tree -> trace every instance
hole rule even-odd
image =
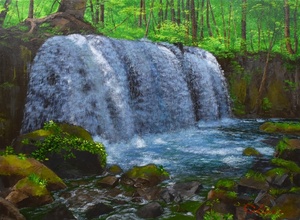
[[[83,20],[84,14],[85,13],[87,0],[62,0],[59,7],[58,12],[64,12],[74,16],[75,17],[80,20]]]
[[[191,16],[192,30],[192,41],[194,45],[197,45],[197,26],[196,15],[195,6],[195,2],[196,1],[192,0],[190,2],[190,12]]]
[[[242,3],[242,11],[241,28],[241,51],[246,52],[247,48],[246,39],[246,22],[247,6],[247,0],[243,0]]]
[[[294,54],[294,49],[293,51],[291,43],[290,28],[290,9],[289,2],[290,1],[286,0],[284,2],[284,20],[285,20],[284,25],[285,23],[284,29],[284,33],[286,48],[289,54]]]
[[[33,18],[34,16],[34,0],[30,0],[30,1],[29,9],[28,18]]]

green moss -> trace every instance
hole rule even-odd
[[[38,130],[22,136],[21,142],[25,148],[28,144],[36,146],[36,150],[33,151],[30,156],[36,159],[41,161],[48,160],[48,156],[55,153],[60,154],[65,158],[63,159],[76,158],[72,150],[85,151],[99,155],[100,162],[103,169],[106,165],[106,160],[107,154],[104,145],[93,141],[91,135],[86,131],[82,128],[77,126],[66,124],[58,124],[52,121],[50,121],[44,124],[43,129]]]
[[[278,158],[273,158],[271,161],[274,165],[285,168],[286,169],[292,172],[299,173],[300,173],[300,168],[295,162],[282,159]]]
[[[141,167],[136,166],[134,167],[126,173],[127,177],[134,179],[141,178],[147,179],[152,176],[156,176],[164,178],[169,178],[169,174],[161,167],[154,164],[148,164],[150,165],[140,166]]]
[[[63,188],[67,186],[64,183],[61,178],[60,178],[51,170],[39,162],[32,158],[28,158],[22,159],[17,156],[17,155],[9,155],[5,156],[0,156],[0,175],[15,175],[25,177],[29,177],[33,174],[37,175],[40,179],[47,181],[47,187],[49,184],[50,188],[54,186],[59,188]]]
[[[300,135],[300,123],[298,122],[266,122],[260,126],[260,130],[265,132],[272,133],[277,133],[292,134],[296,134]]]
[[[50,195],[50,193],[45,186],[36,183],[31,180],[29,180],[31,179],[27,177],[22,179],[15,185],[15,187],[16,189],[25,193],[32,196],[45,196]]]
[[[226,179],[222,179],[218,180],[215,186],[216,186],[216,188],[227,190],[231,190],[235,189],[236,185],[236,182],[234,180]]]

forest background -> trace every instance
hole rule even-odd
[[[153,41],[164,41],[172,43],[180,42],[186,45],[198,46],[208,50],[217,55],[229,52],[247,52],[270,51],[293,57],[299,57],[298,45],[300,32],[298,21],[300,16],[299,9],[299,0],[177,0],[87,0],[82,2],[86,2],[84,20],[92,24],[98,32],[110,37],[128,39],[139,39],[145,37]],[[69,0],[0,0],[0,26],[6,28],[16,25],[28,18],[41,18],[58,11],[60,4]]]
[[[52,36],[74,33],[91,34],[102,34],[109,37],[133,40],[144,38],[154,41],[174,43],[180,47],[184,45],[195,46],[208,50],[216,56],[224,72],[228,85],[234,116],[249,118],[265,117],[270,118],[300,118],[300,63],[299,40],[300,33],[299,20],[300,16],[299,7],[299,0],[132,0],[0,0],[0,128],[0,142],[4,146],[19,134],[21,126],[26,97],[30,66],[36,53],[43,42]]]

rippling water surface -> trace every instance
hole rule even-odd
[[[265,121],[261,120],[244,120],[227,119],[217,122],[199,122],[196,127],[167,133],[146,135],[142,137],[137,136],[128,142],[124,143],[112,144],[106,143],[109,164],[118,164],[125,170],[135,165],[139,166],[154,163],[162,166],[169,171],[174,179],[191,178],[189,177],[198,178],[204,180],[208,177],[215,179],[223,177],[237,177],[250,168],[255,161],[254,157],[247,157],[242,155],[243,150],[247,147],[253,147],[263,154],[265,158],[271,157],[275,149],[266,143],[267,140],[275,138],[279,136],[264,133],[259,131],[259,126]]]

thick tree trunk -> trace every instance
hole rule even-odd
[[[241,51],[246,52],[247,48],[246,41],[246,21],[247,5],[247,0],[243,0],[242,3],[242,11],[241,28]]]
[[[87,0],[62,0],[60,6],[58,10],[58,12],[64,12],[69,14],[77,18],[78,19],[83,20],[84,14],[85,13]]]
[[[285,0],[284,2],[285,16],[285,20],[284,37],[285,35],[286,48],[289,54],[294,54],[294,49],[293,51],[291,43],[290,28],[290,8],[288,0]]]

